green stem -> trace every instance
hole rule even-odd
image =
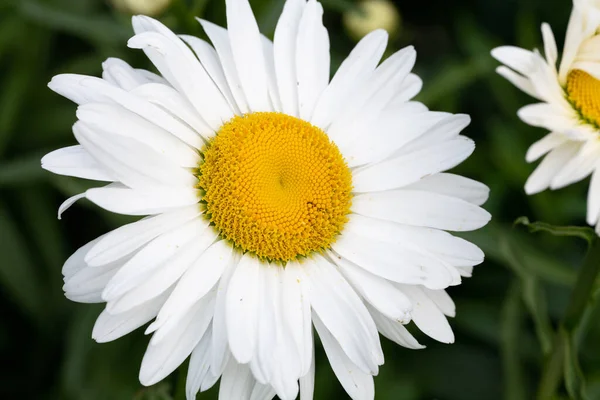
[[[519,282],[515,279],[508,291],[502,309],[502,329],[501,333],[502,343],[502,359],[503,363],[505,388],[504,399],[509,400],[523,400],[527,398],[525,390],[523,365],[519,350],[521,327],[524,315],[523,314],[521,298],[521,288]]]
[[[563,372],[564,355],[566,346],[566,341],[573,333],[580,323],[588,304],[592,298],[596,280],[600,271],[600,241],[596,238],[591,245],[588,253],[579,274],[563,319],[560,324],[554,343],[553,349],[546,361],[542,375],[537,397],[540,400],[544,400],[553,398],[562,378]]]
[[[577,327],[581,319],[588,304],[592,298],[593,290],[595,286],[596,279],[600,271],[600,240],[596,239],[592,245],[590,250],[584,262],[584,264],[580,272],[564,317],[563,324],[564,328],[570,333]]]

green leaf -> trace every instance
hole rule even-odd
[[[576,271],[565,265],[556,258],[540,250],[536,245],[532,243],[531,236],[526,234],[517,232],[509,226],[496,223],[492,221],[484,228],[476,232],[462,233],[459,236],[471,241],[483,250],[487,258],[495,261],[499,263],[508,265],[507,255],[505,251],[497,244],[506,239],[513,247],[518,248],[523,259],[522,262],[530,269],[531,273],[540,279],[547,282],[562,286],[571,286],[575,283],[576,277]]]
[[[584,239],[590,244],[597,238],[596,234],[593,229],[589,227],[569,226],[556,226],[543,222],[530,222],[527,216],[521,216],[515,220],[514,225],[523,225],[527,227],[531,233],[546,232],[556,236],[578,237]]]

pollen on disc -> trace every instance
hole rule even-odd
[[[251,252],[264,259],[284,262],[328,248],[335,240],[346,222],[351,203],[351,173],[340,152],[323,131],[307,122],[284,114],[272,112],[258,112],[235,117],[223,125],[215,137],[210,140],[203,150],[204,159],[199,168],[199,186],[205,193],[203,197],[209,218],[221,235],[243,250]]]
[[[569,73],[567,80],[567,91],[569,100],[573,103],[575,107],[586,121],[596,126],[600,126],[600,81],[595,78],[591,75],[581,70],[574,70]]]

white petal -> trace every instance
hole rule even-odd
[[[576,155],[563,165],[559,172],[555,175],[550,183],[550,188],[553,190],[562,188],[585,178],[591,174],[595,167],[600,154],[600,147],[596,141],[587,141],[581,148]]]
[[[107,301],[113,300],[121,296],[139,284],[140,280],[149,277],[153,271],[164,263],[168,263],[173,256],[184,246],[192,240],[200,235],[207,227],[208,221],[201,219],[195,219],[169,232],[165,233],[153,240],[149,243],[137,253],[123,266],[107,286],[103,293],[103,298]]]
[[[295,262],[289,262],[284,269],[283,273],[281,297],[282,306],[285,311],[283,317],[288,325],[290,333],[294,338],[301,360],[301,370],[303,375],[308,373],[313,355],[312,325],[309,294],[306,286],[304,274],[302,270],[303,266]]]
[[[243,364],[238,363],[232,358],[229,362],[224,371],[221,380],[219,392],[219,400],[231,400],[235,399],[244,400],[249,400],[256,381],[253,377],[251,372],[248,366]]]
[[[282,301],[283,297],[282,276],[283,268],[275,265],[260,268],[261,282],[261,292],[259,310],[260,319],[258,325],[257,355],[251,364],[251,370],[255,371],[254,365],[262,372],[266,379],[281,399],[296,399],[298,392],[298,380],[301,375],[301,361],[297,346],[290,329],[284,321],[284,317],[288,312],[286,305]],[[260,381],[258,373],[254,376]]]
[[[421,226],[453,231],[469,231],[481,228],[487,224],[491,217],[486,210],[460,199],[430,192],[407,190],[395,190],[391,191],[363,194],[353,197],[352,211],[365,216],[417,226]]]
[[[345,101],[343,111],[334,121],[327,133],[337,142],[349,134],[348,129],[360,122],[360,129],[354,127],[353,131],[373,131],[372,127],[378,120],[379,115],[385,107],[393,102],[397,107],[401,107],[404,101],[399,102],[393,101],[394,96],[399,96],[403,90],[403,82],[413,67],[416,57],[416,53],[413,47],[409,46],[395,53],[387,59],[367,78],[360,82],[360,86]],[[360,138],[354,133],[348,140],[353,141]]]
[[[229,86],[238,108],[244,114],[250,111],[238,74],[235,60],[234,59],[227,30],[206,20],[198,19],[207,35],[210,39],[220,59],[220,62]]]
[[[81,145],[77,145],[59,149],[46,154],[41,161],[41,167],[56,174],[100,181],[112,182],[116,180],[111,174],[100,165],[96,161]]]
[[[543,38],[544,44],[545,54],[547,61],[551,66],[555,66],[557,61],[558,56],[558,52],[556,43],[554,35],[551,28],[549,24],[543,23],[541,27]]]
[[[421,103],[409,102],[392,107],[388,107],[380,113],[374,112],[364,119],[358,118],[354,124],[349,122],[341,131],[339,124],[333,125],[329,133],[333,138],[351,168],[379,162],[391,157],[407,154],[404,150],[405,145],[411,146],[413,141],[426,133],[447,115],[443,113],[430,112]],[[429,145],[439,145],[439,141]]]
[[[161,77],[153,73],[146,70],[134,69],[126,62],[117,58],[109,58],[102,63],[103,74],[102,72],[102,78],[116,86],[130,92],[137,86],[151,82],[166,83],[166,81]]]
[[[162,127],[126,109],[119,105],[111,104],[92,103],[79,106],[77,110],[77,117],[87,125],[99,131],[134,139],[145,144],[177,165],[192,168],[197,167],[199,159],[198,153],[171,133],[175,131],[174,127],[170,130],[164,130],[170,125],[165,123]],[[156,115],[160,112],[172,119],[172,121],[176,121],[173,117],[156,107],[151,108],[149,103],[145,103],[147,113]],[[186,128],[194,146],[201,147],[202,139],[194,132]],[[184,126],[178,122],[178,126]]]
[[[169,37],[157,32],[147,31],[136,35],[128,41],[128,47],[143,49],[159,70],[179,92],[184,94],[211,128],[217,130],[222,124],[233,116],[232,110],[224,97],[201,64],[177,36]],[[138,16],[133,18],[143,18]]]
[[[545,103],[538,103],[525,106],[518,110],[517,114],[522,121],[532,126],[544,128],[550,130],[562,131],[575,128],[577,124],[575,116],[570,114],[557,105]],[[570,113],[573,109],[568,109]]]
[[[100,188],[89,189],[86,193],[86,197],[95,204],[109,211],[116,213],[130,215],[152,215],[167,212],[179,208],[192,205],[198,203],[200,199],[199,191],[195,189],[173,188],[168,191],[141,191],[132,189],[117,183]]]
[[[410,312],[412,308],[411,302],[403,293],[398,290],[388,281],[372,274],[343,259],[333,257],[333,259],[343,274],[362,297],[376,309],[389,318],[405,323],[410,322]]]
[[[261,111],[271,111],[268,94],[267,74],[262,42],[258,26],[253,14],[248,0],[226,0],[227,25],[231,48],[239,79],[249,106],[250,110],[254,112]]]
[[[273,388],[269,385],[265,385],[258,382],[256,382],[251,393],[250,400],[270,400],[275,397],[275,392]]]
[[[134,94],[116,87],[101,79],[89,76],[72,74],[63,74],[54,77],[49,85],[54,91],[66,91],[73,92],[84,99],[83,103],[92,103],[84,105],[83,109],[98,113],[104,110],[110,110],[110,117],[100,117],[96,120],[99,126],[113,131],[117,131],[128,136],[135,137],[141,133],[134,131],[130,132],[127,126],[141,119],[146,122],[139,122],[145,126],[150,126],[152,134],[159,128],[165,131],[163,136],[168,132],[170,137],[161,139],[163,144],[171,140],[171,147],[176,146],[178,142],[175,137],[188,144],[195,147],[200,147],[202,143],[201,139],[195,132],[168,113]],[[132,121],[122,120],[123,116],[133,114]],[[183,152],[185,148],[181,142],[178,149]],[[100,104],[93,103],[101,103],[107,105],[112,105],[112,108],[104,107]],[[158,134],[148,135],[150,140]],[[165,86],[157,83],[151,83],[152,85]],[[93,114],[88,116],[93,119]]]
[[[456,137],[464,128],[470,124],[470,116],[462,114],[454,114],[438,113],[432,116],[428,113],[427,117],[432,119],[435,124],[425,133],[421,135],[400,149],[396,154],[405,154],[443,142]]]
[[[74,93],[78,98],[80,104],[89,105],[93,109],[103,104],[117,106],[125,115],[127,110],[135,115],[140,117],[155,125],[163,129],[176,137],[193,146],[198,147],[201,143],[200,139],[197,134],[165,111],[125,90],[114,86],[102,79],[90,76],[71,74],[62,74],[54,77],[48,85],[51,89],[59,93]],[[107,123],[113,122],[101,117],[100,126],[105,126],[102,122]],[[134,135],[138,132],[129,132],[125,130],[124,134]],[[165,86],[157,83],[151,83],[154,85]],[[111,114],[119,115],[117,111]],[[89,103],[97,104],[93,106]]]
[[[313,351],[311,355],[311,360],[309,369],[307,373],[299,379],[300,393],[300,400],[312,400],[314,395],[315,373],[315,365],[314,346]],[[312,341],[312,328],[311,330],[311,343]]]
[[[191,354],[186,382],[186,400],[196,400],[196,395],[206,381],[210,381],[210,348],[212,332],[209,326],[200,341],[193,350]]]
[[[343,109],[349,98],[353,93],[357,85],[361,85],[374,71],[386,48],[388,36],[384,30],[379,29],[372,32],[367,35],[357,44],[349,55],[342,63],[336,72],[330,83],[319,98],[312,117],[311,123],[324,129],[326,129],[329,125]]]
[[[160,323],[184,312],[197,301],[208,293],[215,285],[220,278],[226,267],[231,263],[232,257],[232,248],[224,239],[213,244],[196,259],[178,282],[172,294],[161,309],[156,322]],[[200,243],[192,243],[192,246],[200,246]]]
[[[492,56],[502,63],[521,74],[526,76],[535,70],[534,56],[533,52],[520,48],[512,46],[502,46],[494,49],[491,51]]]
[[[412,314],[413,320],[419,329],[432,338],[443,343],[454,343],[454,335],[450,326],[446,318],[442,312],[430,298],[425,294],[421,288],[413,285],[403,285],[397,284],[400,289],[413,301],[413,309]]]
[[[403,102],[411,100],[414,97],[421,91],[423,83],[421,79],[417,75],[410,73],[404,80],[399,90],[394,102]]]
[[[353,214],[346,225],[344,233],[349,232],[388,244],[395,248],[406,248],[433,255],[438,259],[454,266],[470,266],[480,264],[484,258],[483,252],[475,245],[461,238],[455,237],[445,231],[423,227],[418,227],[400,224],[388,221],[374,219],[355,214]]]
[[[62,214],[67,210],[76,202],[81,199],[86,197],[86,193],[83,193],[72,196],[64,201],[59,207],[58,212],[58,217],[59,221],[62,218]]]
[[[303,120],[310,120],[319,97],[328,84],[330,71],[329,37],[327,30],[322,23],[323,8],[320,3],[315,0],[309,0],[305,7],[299,24],[296,48],[296,67],[299,115]]]
[[[147,83],[134,89],[132,93],[163,109],[192,128],[197,135],[194,139],[186,138],[185,142],[198,149],[202,147],[203,143],[201,137],[205,140],[213,136],[216,131],[208,125],[194,108],[188,99],[171,86],[155,83]]]
[[[99,266],[118,259],[138,249],[153,239],[162,234],[184,224],[200,215],[202,211],[195,205],[128,224],[120,227],[107,234],[98,240],[85,255],[85,261],[92,266]]]
[[[216,376],[220,376],[223,372],[231,355],[229,349],[226,318],[226,311],[227,293],[230,280],[238,264],[241,257],[239,254],[234,252],[233,258],[230,263],[226,268],[218,284],[217,289],[215,305],[215,314],[213,322],[211,365],[211,373]]]
[[[401,322],[389,319],[367,303],[367,307],[380,333],[390,340],[404,347],[411,349],[422,349],[426,346],[421,345],[404,326]]]
[[[79,271],[83,269],[88,267],[88,265],[84,259],[90,250],[98,243],[108,235],[105,234],[89,242],[75,251],[65,262],[61,271],[63,275],[65,280],[69,279],[74,274]]]
[[[277,24],[274,37],[274,63],[276,74],[278,87],[283,110],[287,115],[299,116],[296,65],[296,52],[298,29],[306,2],[303,0],[287,0]]]
[[[456,313],[456,308],[454,303],[452,299],[445,290],[431,290],[426,288],[422,288],[422,289],[426,296],[430,298],[435,304],[446,316],[450,317],[454,317]]]
[[[496,72],[510,82],[516,87],[525,93],[537,99],[541,100],[540,96],[537,92],[533,84],[530,79],[523,76],[515,72],[509,68],[504,66],[500,66],[496,68]]]
[[[228,83],[217,53],[215,49],[210,44],[203,40],[194,36],[184,35],[179,36],[191,47],[207,72],[213,80],[221,92],[226,98],[233,110],[239,115],[240,111],[237,105]]]
[[[398,188],[414,183],[424,177],[450,169],[459,164],[471,155],[475,148],[474,142],[466,137],[460,136],[455,138],[424,149],[380,162],[362,169],[353,174],[353,190],[358,193],[380,191]]]
[[[310,298],[313,311],[313,321],[316,314],[335,338],[346,355],[365,373],[376,374],[378,370],[378,365],[383,364],[383,357],[375,325],[361,300],[348,283],[333,265],[320,256],[316,255],[310,260],[306,260],[303,264],[310,290]]]
[[[106,285],[114,276],[126,261],[125,259],[96,268],[84,267],[75,273],[65,278],[65,283],[63,287],[66,297],[73,301],[84,303],[99,303],[103,302],[101,294]]]
[[[140,382],[146,386],[152,385],[163,379],[176,369],[190,354],[202,337],[208,326],[212,317],[212,309],[214,302],[201,302],[197,303],[167,340],[155,344],[151,341],[144,356],[140,370],[139,377]]]
[[[578,142],[567,142],[557,147],[548,154],[529,177],[525,185],[525,192],[530,195],[533,194],[538,193],[548,188],[552,180],[569,159],[573,158],[581,146]]]
[[[339,255],[366,270],[376,275],[395,282],[427,285],[425,286],[438,289],[461,283],[457,271],[452,272],[451,267],[429,254],[417,250],[407,246],[388,243],[366,236],[360,235],[346,230],[332,246]]]
[[[276,76],[274,62],[274,45],[272,41],[262,34],[261,39],[263,47],[263,51],[265,60],[265,64],[267,72],[267,80],[271,109],[277,112],[282,112],[283,108],[281,102]]]
[[[156,297],[163,293],[177,282],[181,277],[198,259],[216,238],[216,234],[209,230],[205,230],[193,238],[187,245],[183,247],[166,263],[159,267],[154,271],[145,279],[140,280],[136,286],[122,296],[118,298],[108,302],[107,311],[114,314],[124,312]],[[163,321],[156,320],[153,324],[154,330],[161,326]],[[195,303],[194,300],[186,309],[181,310],[181,314],[188,310],[191,305]]]
[[[77,122],[73,128],[74,135],[80,144],[104,167],[120,181],[132,188],[151,189],[177,186],[193,187],[198,180],[190,172],[172,163],[160,154],[148,146],[136,140],[121,136],[95,131],[81,122]]]
[[[245,254],[242,258],[232,277],[227,290],[225,311],[226,311],[227,332],[231,351],[239,363],[246,363],[251,360],[256,348],[258,312],[258,308],[260,295],[259,286],[259,269],[261,268],[260,261],[255,257]]]
[[[336,376],[347,393],[354,400],[370,400],[374,399],[374,383],[371,374],[365,373],[349,359],[345,352],[341,348],[338,341],[326,327],[315,313],[313,316],[315,327],[325,350],[327,357]]]
[[[152,300],[125,312],[117,314],[111,314],[104,309],[95,323],[92,333],[92,338],[99,343],[109,342],[117,339],[131,332],[145,324],[155,317],[158,311],[169,293],[165,293],[157,297]]]
[[[407,189],[432,192],[458,198],[479,206],[485,203],[488,199],[490,190],[486,185],[468,178],[448,173],[438,173],[424,178],[412,184],[405,187]]]
[[[592,225],[596,225],[600,216],[600,173],[597,167],[593,172],[592,177],[588,191],[587,212],[587,220],[588,224]]]
[[[526,157],[526,162],[533,162],[537,160],[544,155],[566,142],[568,138],[560,134],[555,132],[551,132],[530,146],[527,152]]]

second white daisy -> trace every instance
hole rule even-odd
[[[600,31],[600,2],[596,0],[574,0],[573,9],[569,23],[559,68],[557,70],[558,52],[554,36],[549,24],[542,24],[545,58],[536,51],[531,51],[511,46],[498,47],[492,51],[492,55],[506,66],[498,67],[497,72],[523,91],[542,102],[523,107],[518,113],[519,117],[530,125],[546,129],[551,132],[530,147],[525,158],[529,163],[546,156],[528,179],[525,189],[528,194],[535,194],[548,188],[558,189],[579,181],[593,174],[588,194],[587,220],[600,234],[600,171]]]

